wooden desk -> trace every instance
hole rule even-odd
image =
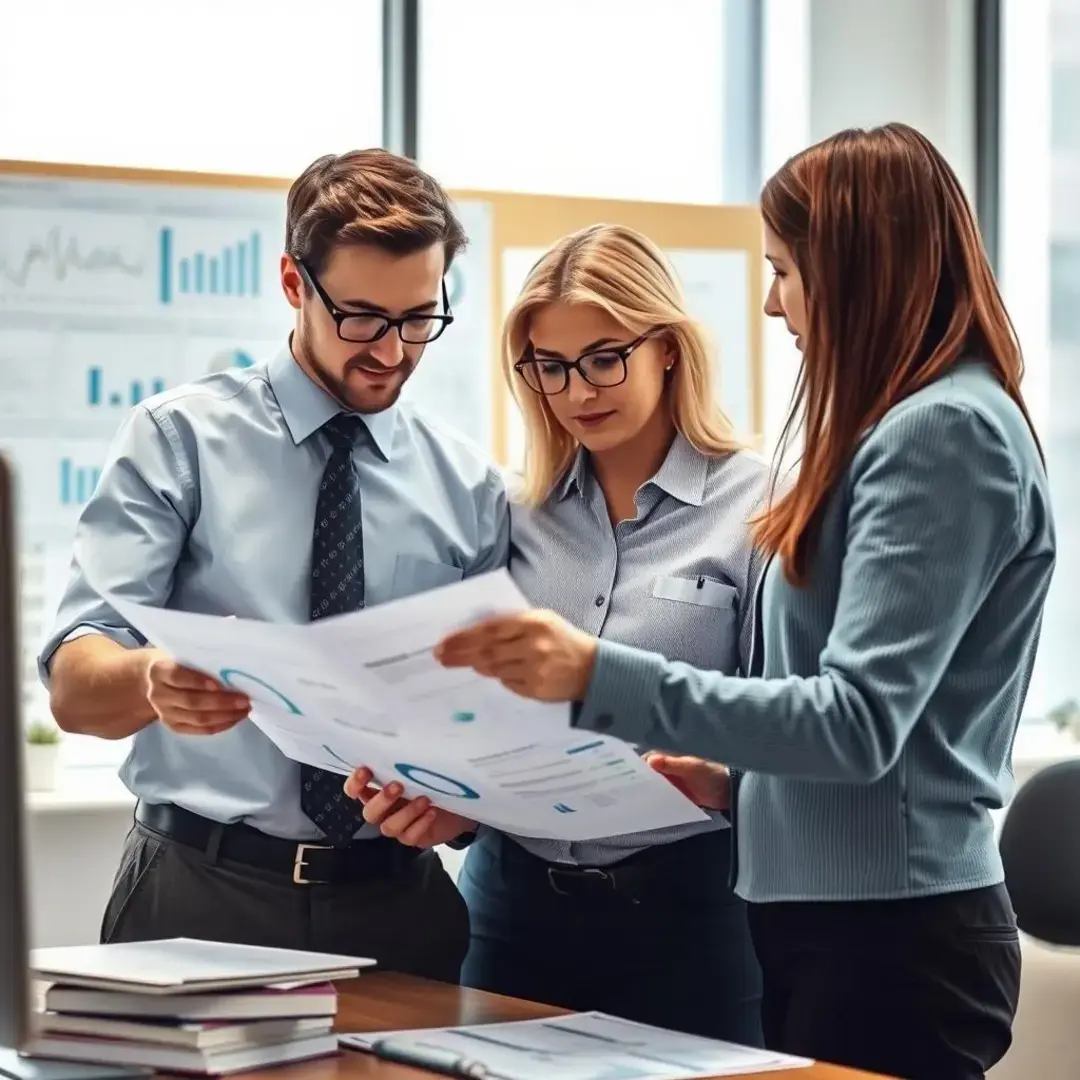
[[[455,986],[387,973],[376,973],[339,985],[338,1032],[355,1032],[533,1019],[561,1014],[562,1010],[522,1000],[485,993]],[[421,1080],[431,1080],[435,1074],[380,1061],[369,1054],[346,1050],[337,1056],[245,1074],[243,1080]],[[810,1068],[755,1074],[763,1080],[884,1080],[869,1073],[817,1064]]]

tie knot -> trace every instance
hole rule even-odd
[[[362,419],[355,414],[339,413],[324,424],[323,429],[334,450],[352,450],[356,443],[358,435],[365,427]]]

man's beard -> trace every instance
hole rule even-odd
[[[314,376],[325,390],[347,410],[358,413],[376,413],[384,410],[396,402],[402,388],[416,366],[416,360],[404,356],[395,368],[389,369],[372,358],[367,350],[355,353],[346,363],[344,377],[340,377],[328,369],[302,336],[299,342],[301,352]],[[378,374],[393,373],[386,392],[381,393],[377,390],[357,393],[355,388],[350,388],[349,373],[354,370],[365,370]]]

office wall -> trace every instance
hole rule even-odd
[[[89,943],[97,940],[101,918],[118,862],[123,839],[131,823],[131,809],[89,809],[79,810],[39,810],[30,812],[27,834],[33,945],[40,947]]]
[[[118,862],[124,838],[131,825],[132,812],[130,806],[117,805],[93,809],[85,805],[69,810],[54,807],[30,812],[28,826],[29,871],[33,945],[39,947],[90,943],[98,939],[101,918]],[[455,878],[465,853],[440,848],[444,863]]]

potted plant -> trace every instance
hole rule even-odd
[[[56,788],[60,743],[60,733],[58,727],[38,720],[29,725],[26,732],[25,757],[25,787],[28,792],[52,791]]]
[[[1080,702],[1074,699],[1067,699],[1048,711],[1046,718],[1058,731],[1076,738],[1080,739]]]

